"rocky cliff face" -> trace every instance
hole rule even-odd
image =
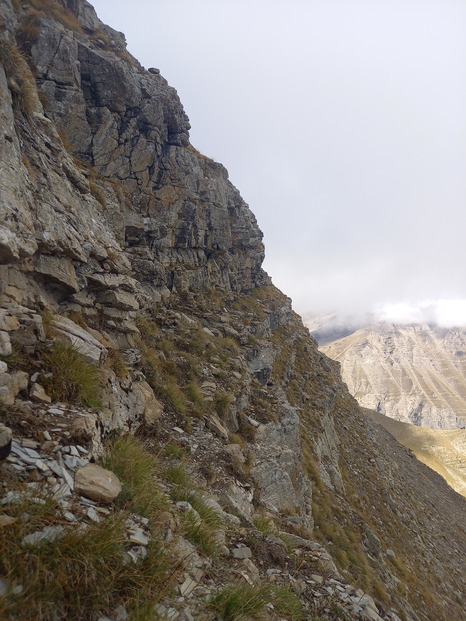
[[[176,94],[155,68],[146,71],[125,50],[123,35],[103,25],[85,0],[1,0],[0,97],[0,380],[1,414],[6,426],[0,433],[6,453],[13,433],[11,453],[1,467],[5,493],[1,518],[0,597],[7,618],[102,618],[232,619],[261,613],[271,619],[325,618],[379,619],[460,619],[461,611],[464,500],[361,412],[339,377],[339,366],[320,353],[286,298],[262,270],[263,248],[257,223],[222,166],[202,156],[189,143],[189,124]],[[122,480],[122,492],[111,475],[87,468],[96,459]]]
[[[325,353],[341,363],[342,375],[350,391],[362,406],[382,413],[397,420],[435,429],[453,429],[464,428],[466,423],[466,332],[461,329],[443,329],[425,325],[398,326],[384,323],[361,329],[322,348]]]

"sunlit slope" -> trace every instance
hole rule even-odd
[[[418,459],[442,476],[452,488],[466,497],[466,430],[450,430],[428,429],[397,421],[372,410],[364,410],[370,417],[380,424],[396,438],[399,443],[412,450]]]
[[[425,325],[396,326],[392,324],[380,323],[357,331],[321,348],[325,354],[341,363],[343,378],[351,392],[363,407],[375,410],[395,419],[430,428],[447,429],[464,428],[466,424],[466,331],[462,329],[442,329]]]

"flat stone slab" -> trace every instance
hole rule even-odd
[[[239,559],[247,559],[252,557],[252,553],[251,549],[245,546],[245,547],[236,548],[231,550],[231,553],[234,558]]]

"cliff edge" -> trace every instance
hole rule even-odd
[[[276,289],[261,267],[264,254],[262,236],[252,212],[229,181],[224,167],[199,153],[189,142],[189,122],[176,93],[154,67],[146,71],[126,50],[124,36],[100,22],[91,5],[83,0],[0,0],[0,364],[2,513],[0,517],[0,611],[10,619],[266,619],[459,620],[463,612],[464,500],[361,411],[340,378],[339,365],[321,354],[285,295]]]

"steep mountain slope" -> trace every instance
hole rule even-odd
[[[404,446],[412,450],[418,459],[443,476],[451,487],[464,496],[466,495],[466,430],[434,430],[416,426],[398,421],[372,410],[366,410],[367,414],[386,429]]]
[[[400,326],[382,323],[360,329],[350,335],[322,347],[322,352],[340,362],[343,378],[351,392],[362,406],[382,413],[394,419],[425,427],[443,429],[465,428],[466,422],[466,331],[462,329],[446,329],[424,325]]]
[[[0,0],[0,392],[4,447],[13,433],[12,452],[0,466],[3,488],[0,522],[0,612],[7,619],[203,619],[237,619],[246,614],[272,619],[460,620],[463,612],[464,499],[363,413],[341,380],[339,366],[320,352],[286,297],[273,286],[261,267],[264,251],[256,221],[221,165],[202,156],[189,143],[189,124],[177,96],[156,69],[145,70],[125,50],[123,35],[102,24],[85,0]],[[98,493],[82,480],[95,460],[105,466]]]

